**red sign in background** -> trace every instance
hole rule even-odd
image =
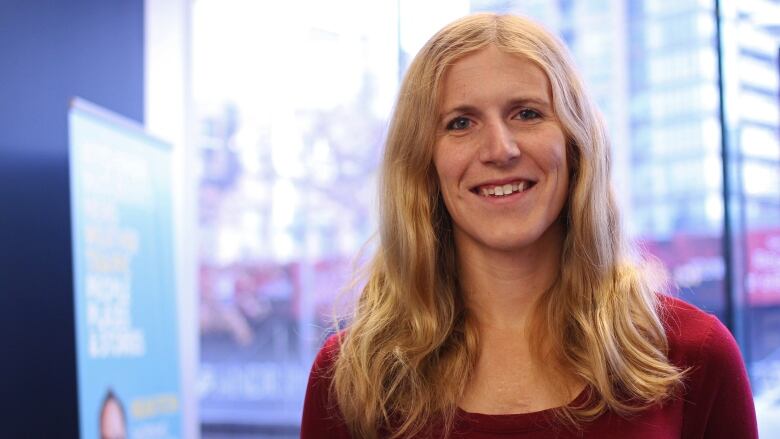
[[[747,244],[748,254],[746,287],[748,296],[748,302],[753,305],[775,305],[780,304],[780,229],[774,229],[754,230],[750,231],[747,237]]]
[[[720,236],[688,234],[680,233],[667,240],[652,240],[642,241],[643,247],[662,261],[667,268],[672,282],[682,289],[696,290],[696,301],[704,304],[710,302],[715,306],[723,300],[723,281],[725,273],[725,266],[722,254],[722,242]],[[780,228],[752,229],[746,235],[745,274],[746,302],[752,306],[780,305]]]

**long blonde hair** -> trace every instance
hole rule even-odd
[[[491,44],[503,51],[529,59],[545,71],[551,84],[554,110],[567,136],[567,155],[572,171],[568,202],[562,213],[566,231],[557,282],[539,299],[534,328],[537,332],[535,353],[549,348],[565,373],[587,383],[591,400],[580,406],[559,408],[558,413],[576,426],[610,410],[625,417],[673,396],[683,374],[667,360],[667,341],[659,315],[654,278],[633,257],[621,231],[616,203],[610,185],[609,146],[605,127],[583,87],[564,46],[548,32],[527,19],[507,15],[475,14],[451,23],[430,39],[411,63],[402,85],[389,131],[381,170],[379,247],[367,270],[367,277],[348,330],[343,333],[333,372],[332,397],[354,437],[375,438],[381,434],[393,438],[413,436],[436,424],[448,432],[452,428],[458,404],[478,357],[478,335],[469,317],[459,288],[450,218],[442,202],[432,158],[441,80],[448,67],[464,56]]]

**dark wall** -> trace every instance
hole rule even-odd
[[[0,408],[0,437],[78,437],[78,419],[71,263],[67,121],[67,108],[70,97],[79,96],[143,123],[143,0],[0,0]]]

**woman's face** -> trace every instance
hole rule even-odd
[[[452,218],[456,243],[460,251],[471,249],[510,251],[521,250],[544,250],[539,246],[560,245],[563,228],[554,226],[566,201],[569,181],[566,151],[566,139],[561,126],[553,111],[549,81],[543,70],[527,59],[505,53],[492,45],[459,59],[450,67],[443,78],[436,143],[434,150],[434,163],[445,205]]]

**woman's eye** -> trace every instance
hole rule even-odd
[[[449,130],[461,130],[469,128],[471,123],[469,119],[464,117],[457,117],[448,123],[446,128]]]
[[[520,111],[519,111],[516,117],[516,118],[524,120],[536,119],[542,116],[539,113],[534,110],[528,109],[524,109]]]

